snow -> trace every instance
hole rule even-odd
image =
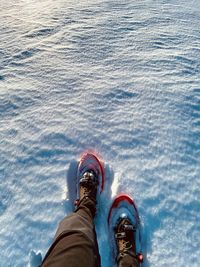
[[[104,160],[106,167],[107,188],[97,220],[98,236],[103,265],[109,267],[109,255],[102,249],[108,245],[106,229],[98,227],[104,223],[112,198],[119,193],[127,193],[134,198],[140,214],[144,230],[143,235],[146,258],[145,267],[191,266],[196,267],[200,266],[200,208],[200,179],[200,73],[200,31],[199,1],[161,0],[124,1],[88,0],[79,1],[61,0],[28,1],[0,0],[0,30],[1,34],[0,51],[0,218],[0,266],[36,266],[46,252],[51,243],[60,220],[71,211],[69,196],[68,180],[73,174],[73,169],[81,153],[91,148],[98,152]]]

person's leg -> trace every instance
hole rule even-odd
[[[80,200],[77,200],[77,210],[72,214],[61,221],[55,236],[54,241],[43,261],[42,266],[43,267],[100,267],[100,258],[96,236],[95,227],[93,221],[96,212],[97,196],[97,192],[99,193],[100,178],[102,174],[101,165],[99,161],[95,155],[86,152],[82,157],[79,163],[77,171],[77,196]]]
[[[95,212],[95,207],[96,203],[89,198],[85,197],[81,201],[78,206],[77,211],[68,216],[62,220],[59,226],[55,236],[54,241],[47,254],[41,266],[44,267],[100,267],[100,258],[93,219]]]

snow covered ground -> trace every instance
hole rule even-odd
[[[72,174],[75,161],[84,150],[92,148],[102,156],[106,164],[107,184],[113,182],[113,195],[123,191],[134,197],[139,210],[144,229],[144,248],[147,258],[145,267],[200,267],[200,86],[200,0],[189,1],[171,0],[143,0],[139,1],[123,0],[56,0],[0,0],[0,266],[4,267],[33,266],[41,257],[34,254],[40,253],[44,256],[52,240],[59,221],[70,212],[70,207],[67,180]],[[104,255],[107,237],[105,232],[99,230],[99,222],[105,219],[102,214],[98,220],[98,235],[103,267],[109,267],[108,255]],[[111,194],[107,193],[102,205],[109,208]]]

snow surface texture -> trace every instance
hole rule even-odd
[[[45,254],[53,239],[58,223],[70,210],[69,192],[67,186],[67,178],[71,173],[75,160],[85,149],[92,148],[102,155],[106,163],[107,179],[111,184],[113,178],[113,196],[118,192],[127,193],[134,197],[143,223],[144,231],[144,248],[147,254],[146,267],[174,267],[200,267],[200,89],[200,1],[160,0],[123,1],[113,0],[56,0],[32,0],[28,1],[0,0],[0,179],[0,267],[37,265]],[[98,229],[104,218],[102,213],[97,221],[100,252],[104,253],[103,246],[108,246],[106,233]],[[103,267],[109,266],[107,254],[102,257]],[[110,202],[110,195],[102,199],[103,204],[108,207]]]

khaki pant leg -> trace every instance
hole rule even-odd
[[[93,219],[92,215],[90,211],[86,206],[82,205],[77,211],[69,216],[65,217],[60,223],[54,239],[53,243],[50,248],[45,257],[41,266],[44,267],[101,267],[100,258]]]

